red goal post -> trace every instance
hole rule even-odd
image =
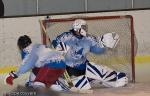
[[[77,16],[66,18],[51,18],[44,20],[41,21],[41,26],[42,32],[41,30],[42,39],[42,43],[48,45],[50,44],[51,45],[49,42],[54,39],[63,32],[67,32],[71,29],[71,25],[74,20],[77,19],[77,18],[86,20],[86,21],[88,25],[88,33],[93,35],[96,36],[96,37],[109,32],[115,32],[120,35],[120,40],[118,44],[115,49],[108,49],[106,53],[105,54],[97,55],[90,53],[88,56],[89,60],[94,63],[99,64],[105,65],[115,70],[120,71],[127,73],[130,80],[130,81],[135,82],[135,52],[137,47],[135,45],[135,39],[133,23],[133,17],[130,15],[123,15],[121,16]]]

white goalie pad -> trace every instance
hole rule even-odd
[[[87,78],[87,76],[86,78],[83,74],[82,76],[72,78],[71,80],[74,86],[70,88],[70,87],[66,80],[62,78],[58,78],[60,79],[56,81],[56,83],[51,86],[50,89],[53,89],[51,90],[62,92],[62,91],[65,92],[72,91],[70,92],[84,93],[91,93],[92,90],[88,90],[91,89],[90,83],[89,82]],[[82,91],[84,92],[81,92]]]
[[[113,70],[105,66],[99,65],[98,65],[95,64],[91,62],[87,64],[86,71],[86,76],[90,78],[102,81],[106,80],[105,81],[112,79],[116,77],[116,75],[112,74],[108,79],[107,77],[108,75],[113,72]]]
[[[96,65],[96,64],[90,62],[90,63],[87,64],[86,72],[86,76],[89,78],[97,80],[99,80],[102,84],[103,85],[106,87],[120,87],[125,86],[128,82],[128,78],[127,78],[125,73],[117,72],[105,66],[100,65]]]
[[[126,76],[124,76],[122,78],[118,78],[118,75],[117,75],[117,80],[112,82],[104,82],[102,83],[105,87],[123,87],[126,86],[128,84],[128,78]],[[120,72],[119,72],[120,73]],[[118,73],[117,74],[118,74]]]
[[[77,77],[76,77],[72,79],[72,81],[75,87],[79,89],[86,90],[91,89],[91,88],[90,84],[86,76],[82,75]]]
[[[59,78],[55,83],[51,85],[50,89],[54,90],[55,91],[61,92],[65,92],[70,90],[69,86],[66,80],[62,78]]]
[[[128,84],[128,80],[127,76],[121,76],[122,74],[125,75],[124,73],[118,72],[117,73],[117,82],[115,86],[118,87],[122,87]],[[119,77],[119,75],[120,75],[120,76]]]
[[[111,33],[107,33],[99,37],[99,41],[102,47],[115,48],[118,43],[120,39],[119,40],[119,35],[117,33],[113,32]]]

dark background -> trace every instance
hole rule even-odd
[[[18,16],[35,15],[53,14],[59,14],[72,13],[93,12],[114,11],[133,10],[137,10],[150,9],[150,0],[3,0],[3,2],[5,6],[5,16]],[[4,6],[0,5],[1,9],[1,13],[3,16],[3,7]]]

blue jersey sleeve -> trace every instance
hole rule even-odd
[[[56,37],[57,38],[52,41],[52,46],[53,44],[54,48],[56,48],[58,44],[59,46],[60,42],[64,42],[64,44],[67,39],[70,33],[71,32],[65,32],[60,35]]]
[[[106,48],[100,46],[99,42],[97,41],[96,37],[89,35],[88,38],[91,42],[90,51],[91,52],[97,54],[101,54],[105,52]]]
[[[93,46],[90,47],[90,52],[97,54],[101,54],[105,52],[106,49],[104,48],[102,48],[97,45]]]

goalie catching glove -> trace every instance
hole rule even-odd
[[[115,48],[118,43],[120,39],[119,40],[119,35],[117,33],[113,32],[111,33],[107,33],[99,37],[99,39],[98,39],[100,44],[101,44],[102,47]]]
[[[11,71],[6,77],[4,83],[5,81],[5,84],[13,85],[13,80],[19,77],[17,75],[15,72]]]

